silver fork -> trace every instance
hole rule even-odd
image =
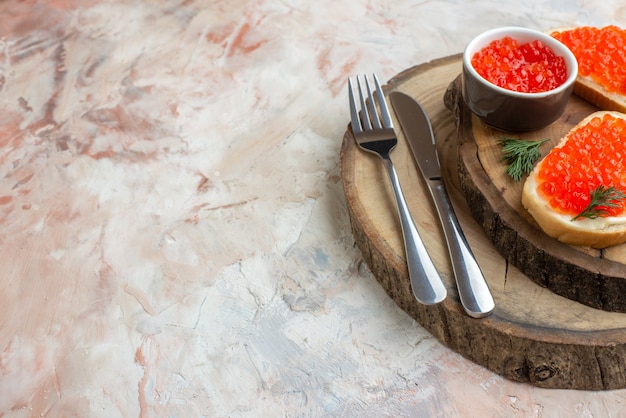
[[[380,118],[376,107],[375,98],[368,77],[364,76],[362,81],[356,75],[356,82],[359,94],[360,110],[360,117],[352,78],[348,79],[350,109],[352,130],[357,143],[361,149],[378,155],[382,160],[392,185],[400,218],[409,274],[411,285],[415,298],[421,303],[430,305],[440,302],[446,298],[446,289],[421,239],[403,194],[396,171],[390,158],[390,154],[397,144],[397,138],[395,134],[389,111],[378,77],[374,73],[376,99],[380,108]],[[368,100],[366,98],[361,84],[366,86]]]

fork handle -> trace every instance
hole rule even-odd
[[[446,240],[462,306],[468,315],[477,318],[485,317],[493,311],[495,304],[488,285],[463,233],[441,178],[436,179],[428,179],[427,182],[441,222]]]
[[[419,234],[403,194],[396,171],[390,158],[388,155],[382,155],[384,166],[390,179],[395,197],[400,218],[410,280],[413,293],[416,299],[423,304],[430,305],[438,303],[445,299],[447,292],[438,272],[431,259]]]

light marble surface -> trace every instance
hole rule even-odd
[[[210,417],[263,416],[618,417],[626,411],[626,391],[592,392],[541,389],[507,381],[446,348],[391,302],[364,264],[351,236],[339,170],[339,148],[348,120],[346,81],[349,74],[377,72],[384,81],[408,67],[461,51],[474,34],[499,25],[520,25],[538,29],[587,24],[626,26],[626,7],[621,0],[478,1],[292,0],[134,1],[118,0],[6,0],[0,3],[0,416],[13,417]]]

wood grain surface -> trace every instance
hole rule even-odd
[[[455,99],[449,88],[461,71],[461,58],[458,54],[411,68],[397,75],[386,84],[384,92],[401,91],[419,100],[429,116],[434,130],[448,190],[464,231],[492,290],[496,304],[493,314],[486,319],[474,319],[465,314],[459,302],[445,241],[434,207],[401,131],[397,129],[399,143],[392,155],[408,204],[435,264],[442,275],[448,291],[448,298],[439,305],[425,306],[416,302],[411,293],[400,228],[391,188],[379,158],[358,149],[349,127],[344,136],[341,152],[341,173],[354,237],[364,259],[384,289],[396,303],[444,344],[471,360],[511,380],[529,383],[540,387],[603,390],[626,387],[626,314],[597,309],[562,296],[529,278],[503,256],[501,252],[474,217],[461,187],[463,172],[459,172],[459,134],[457,130],[457,112],[450,111],[444,103],[444,96],[449,101]],[[495,187],[502,195],[512,193],[508,188],[517,186],[488,184],[487,177],[482,187]],[[572,257],[599,255],[570,248]],[[395,127],[400,126],[394,114]],[[508,242],[509,238],[503,236],[501,241]],[[530,220],[522,217],[526,226]]]
[[[446,94],[446,106],[456,113],[459,134],[458,155],[458,165],[461,187],[474,217],[504,257],[534,281],[567,298],[604,310],[626,313],[626,244],[606,248],[601,250],[585,247],[566,245],[544,234],[521,204],[523,180],[515,182],[506,174],[498,139],[504,136],[532,140],[549,139],[541,147],[542,155],[546,155],[555,144],[580,121],[598,109],[576,96],[572,96],[561,118],[546,128],[522,134],[512,134],[493,129],[480,122],[463,104],[460,79],[457,78],[449,87]]]

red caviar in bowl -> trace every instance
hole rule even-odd
[[[591,121],[574,132],[562,147],[554,148],[541,163],[537,177],[539,194],[548,201],[553,208],[562,214],[576,215],[582,212],[590,202],[590,192],[600,186],[611,187],[626,191],[626,121],[608,114],[601,117],[595,117]],[[608,216],[622,215],[624,211],[624,202],[616,202],[616,207],[605,207]]]
[[[511,37],[507,36],[501,39],[493,41],[488,45],[473,55],[471,63],[475,70],[484,78],[493,84],[506,89],[518,92],[533,93],[544,92],[557,88],[565,82],[568,76],[566,64],[564,58],[556,55],[552,49],[539,40],[535,40],[527,43],[520,43]]]
[[[580,27],[560,32],[554,32],[551,36],[563,43],[571,50],[577,60],[581,76],[590,77],[598,83],[604,86],[608,91],[621,94],[626,94],[626,31],[616,26],[608,26],[603,28],[585,27]]]

